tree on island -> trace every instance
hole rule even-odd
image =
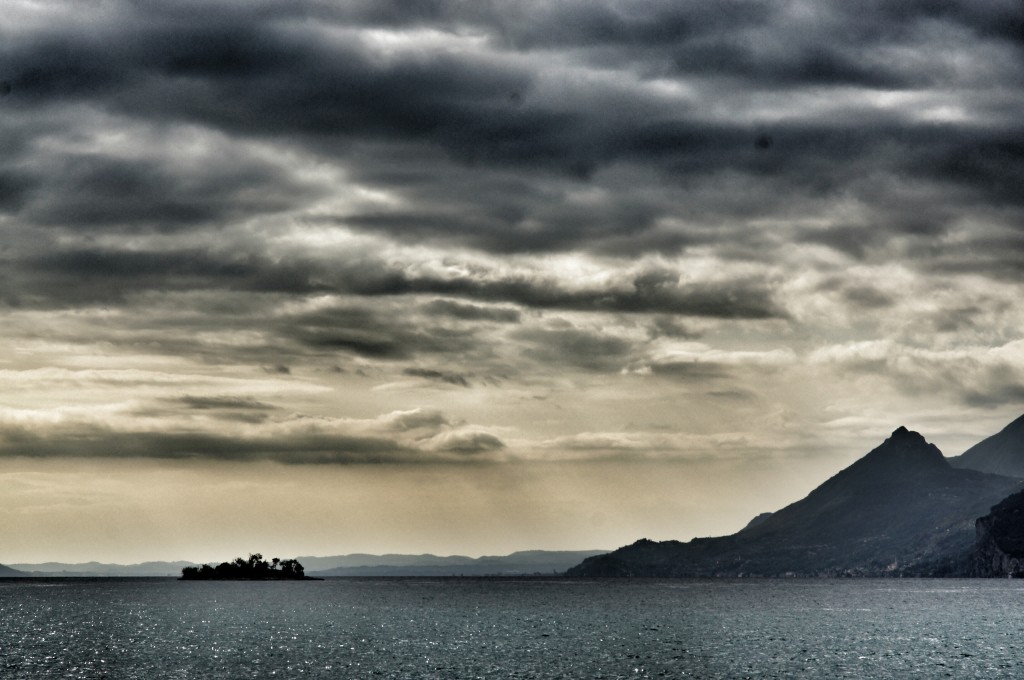
[[[306,578],[303,566],[295,559],[281,560],[275,556],[269,564],[260,553],[253,553],[246,559],[239,557],[231,562],[223,562],[215,567],[207,564],[182,568],[181,580],[215,580],[219,579],[278,580],[300,580]]]

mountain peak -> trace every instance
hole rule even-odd
[[[901,426],[873,450],[814,489],[808,495],[729,536],[655,543],[644,539],[606,555],[592,557],[567,572],[571,576],[646,576],[669,577],[818,575],[966,575],[968,557],[975,549],[975,519],[1020,487],[1020,480],[952,468],[937,448],[917,432]],[[1024,531],[1017,532],[1020,513],[1004,505],[1000,517],[1018,523],[1005,531],[991,522],[980,525],[998,541],[1011,531],[1024,546]],[[978,559],[1003,555],[993,548]],[[1020,549],[1020,563],[1024,565],[1024,548]]]
[[[890,439],[895,439],[918,440],[924,441],[924,437],[918,432],[909,430],[904,426],[901,425],[891,433]]]
[[[949,467],[945,458],[937,447],[926,440],[923,435],[915,431],[909,430],[904,426],[900,426],[879,446],[867,454],[858,463],[875,465],[882,464],[889,466],[895,465],[905,469],[936,468],[945,468]]]

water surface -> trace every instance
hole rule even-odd
[[[0,580],[0,677],[7,678],[640,678],[649,677],[760,678],[1024,677],[1024,582],[1003,580],[755,580],[347,579],[301,582],[181,582],[170,579]]]

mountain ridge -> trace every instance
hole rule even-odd
[[[606,550],[561,551],[530,550],[513,552],[507,555],[492,555],[475,558],[461,555],[443,556],[428,554],[378,554],[358,553],[322,557],[301,556],[296,559],[306,567],[307,574],[322,576],[429,576],[546,573],[560,573],[586,557],[607,552]],[[199,563],[187,561],[153,561],[126,565],[93,561],[81,563],[46,562],[42,563],[21,563],[5,567],[0,564],[0,577],[178,577],[184,567],[199,566]]]
[[[995,434],[974,445],[958,456],[948,459],[953,467],[972,469],[1013,477],[1024,478],[1024,414]]]
[[[950,575],[968,572],[976,537],[975,520],[1022,485],[1021,480],[954,466],[920,434],[900,426],[883,443],[818,486],[805,497],[729,536],[695,539],[689,542],[642,540],[608,554],[589,558],[566,572],[571,576],[733,576]]]
[[[549,574],[560,574],[584,558],[607,552],[598,550],[570,551],[519,551],[502,556],[483,556],[476,558],[462,556],[440,557],[433,555],[422,555],[419,562],[408,559],[399,564],[374,563],[346,564],[327,569],[312,569],[308,572],[320,576],[455,576],[518,575],[542,573]],[[418,556],[400,556],[407,558]]]
[[[184,561],[153,561],[131,564],[102,563],[97,561],[81,563],[65,563],[52,561],[41,563],[17,563],[9,566],[19,571],[19,575],[37,577],[121,577],[150,576],[155,577],[180,575],[182,568],[195,565],[195,563]]]

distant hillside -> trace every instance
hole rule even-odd
[[[951,467],[938,449],[919,434],[900,427],[884,443],[815,489],[805,498],[751,524],[732,536],[696,539],[687,543],[641,541],[608,554],[590,558],[567,572],[572,576],[756,576],[805,575],[949,575],[966,573],[975,543],[975,519],[1022,485],[1018,479]]]
[[[4,565],[0,565],[0,577],[4,578],[15,577],[23,577],[29,575],[10,567]]]
[[[301,556],[297,558],[310,576],[444,576],[463,575],[470,576],[500,574],[508,575],[541,573],[545,574],[560,573],[587,557],[608,552],[603,550],[583,551],[523,551],[504,556],[487,556],[483,557],[388,554],[384,555],[354,554],[323,557]],[[9,568],[0,566],[0,576],[69,577],[149,577],[180,576],[184,568],[199,565],[186,561],[164,561],[126,565],[94,562],[82,563],[28,563],[13,565],[8,574],[2,570]]]
[[[391,566],[445,566],[457,564],[470,564],[475,558],[460,555],[446,556],[439,556],[431,554],[385,554],[381,555],[360,553],[321,557],[311,556],[301,556],[297,558],[305,565],[310,572],[317,571],[323,571],[338,568],[358,568],[384,565]]]
[[[165,562],[154,561],[128,565],[93,562],[81,563],[67,563],[51,562],[30,564],[30,563],[11,565],[21,572],[23,576],[50,577],[139,577],[180,576],[182,569],[187,566],[194,566],[194,563],[185,561]]]
[[[589,550],[585,551],[523,551],[504,556],[487,556],[476,558],[461,556],[442,557],[433,555],[349,555],[324,558],[297,558],[305,564],[309,562],[329,563],[333,561],[338,565],[330,568],[307,566],[307,573],[319,576],[460,576],[550,574],[562,572],[586,558],[606,551]]]
[[[975,470],[1019,478],[1024,478],[1024,416],[1021,416],[998,433],[978,443],[960,455],[949,459],[950,464],[955,467]]]

